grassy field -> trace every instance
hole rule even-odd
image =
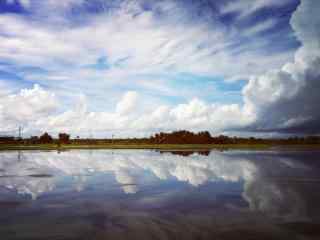
[[[0,144],[0,151],[11,150],[60,150],[83,149],[143,149],[166,150],[210,150],[214,149],[221,150],[234,149],[257,150],[265,150],[278,148],[285,149],[320,149],[320,145],[283,145],[261,144],[109,144],[87,145],[76,145],[70,144],[64,145],[50,144],[28,145],[15,145],[11,144],[3,145]]]

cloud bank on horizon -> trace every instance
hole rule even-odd
[[[209,130],[214,134],[222,133],[251,134],[320,134],[319,92],[320,84],[320,1],[286,0],[282,1],[268,0],[189,1],[173,0],[150,1],[144,0],[93,0],[42,1],[34,0],[0,0],[0,132],[9,132],[23,126],[27,135],[48,131],[55,133],[66,131],[74,135],[104,137],[113,134],[124,136],[144,136],[155,132],[185,129],[196,131]]]

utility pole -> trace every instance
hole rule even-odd
[[[19,126],[19,131],[18,129],[19,134],[18,139],[21,140],[22,138],[22,128],[23,127]]]

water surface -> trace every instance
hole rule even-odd
[[[320,151],[269,151],[183,152],[161,152],[141,150],[73,150],[64,152],[48,151],[16,151],[0,152],[0,239],[8,240],[49,239],[59,240],[73,239],[253,239],[320,239],[320,158]]]

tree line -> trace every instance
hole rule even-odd
[[[0,137],[0,144],[15,144],[19,143],[30,144],[69,144],[71,143],[70,135],[66,133],[59,133],[57,139],[55,139],[50,135],[46,132],[39,136],[31,136],[30,138],[26,138],[22,139],[23,138],[17,138],[10,136]]]
[[[204,131],[196,133],[190,131],[183,130],[179,131],[175,131],[168,133],[163,132],[157,133],[147,138],[121,138],[113,139],[104,138],[106,139],[83,138],[77,137],[73,139],[66,133],[59,133],[57,138],[54,138],[46,132],[39,136],[34,136],[22,139],[11,137],[0,137],[0,144],[14,144],[18,143],[29,144],[76,144],[81,145],[83,144],[88,145],[92,144],[96,145],[103,144],[320,144],[320,136],[293,137],[285,138],[274,138],[270,139],[250,137],[249,138],[237,137],[232,137],[224,135],[212,136],[208,131]]]

